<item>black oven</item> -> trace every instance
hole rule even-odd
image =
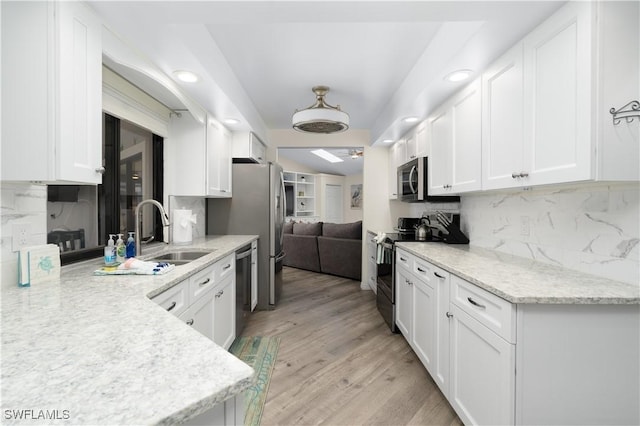
[[[376,281],[377,285],[376,300],[377,308],[393,333],[398,332],[395,322],[395,243],[399,241],[415,241],[415,235],[413,231],[411,232],[404,232],[387,234],[386,240],[381,244],[379,249],[385,252],[382,256],[378,256],[381,261],[377,266],[377,274]]]
[[[420,218],[398,218],[397,233],[386,234],[386,239],[377,247],[384,252],[378,253],[376,281],[377,286],[376,299],[377,308],[390,328],[394,333],[398,332],[395,322],[395,255],[397,242],[403,242],[416,241],[414,228],[416,224],[420,223],[425,219],[432,231],[427,240],[428,241],[452,244],[468,244],[469,240],[460,229],[460,215],[456,213],[431,212]]]

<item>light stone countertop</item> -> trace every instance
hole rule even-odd
[[[189,245],[158,245],[153,250],[144,246],[142,258],[170,250],[216,250],[188,264],[179,266],[164,275],[152,276],[133,275],[93,276],[92,272],[103,265],[102,260],[93,260],[63,267],[59,282],[36,284],[28,288],[6,287],[2,289],[2,318],[1,387],[3,424],[176,424],[197,415],[243,391],[251,384],[254,372],[250,367],[169,313],[149,299],[257,238],[251,236],[206,236]],[[34,410],[34,417],[41,410],[57,410],[58,417],[63,417],[67,409],[67,420],[35,420],[20,422],[6,417],[6,410]]]
[[[557,266],[477,247],[464,245],[452,245],[436,242],[397,242],[397,246],[512,303],[523,304],[640,304],[640,283],[636,285],[611,280]]]

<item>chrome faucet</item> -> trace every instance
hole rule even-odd
[[[158,209],[160,213],[161,218],[163,227],[168,227],[170,224],[168,215],[165,210],[161,203],[153,199],[142,200],[136,207],[135,212],[135,218],[136,256],[141,256],[141,228],[140,224],[141,222],[140,211],[142,206],[146,204],[151,204],[155,205]]]

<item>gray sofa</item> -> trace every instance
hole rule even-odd
[[[286,255],[283,265],[302,269],[330,274],[361,281],[362,243],[362,221],[344,224],[324,223],[297,223],[289,222],[285,224],[283,248]]]

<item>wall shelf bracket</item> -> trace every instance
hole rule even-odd
[[[632,122],[636,117],[640,122],[640,101],[634,100],[625,105],[617,110],[614,108],[612,108],[608,111],[612,114],[613,124],[616,125],[620,123],[623,118],[628,123]]]

